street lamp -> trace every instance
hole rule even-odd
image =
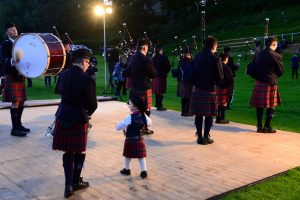
[[[97,5],[94,10],[96,15],[101,16],[103,16],[103,31],[104,39],[103,37],[104,42],[103,47],[104,52],[103,53],[104,58],[104,62],[105,80],[105,89],[107,85],[106,73],[107,75],[106,68],[107,68],[106,63],[106,44],[106,14],[112,14],[113,10],[112,9],[112,1],[104,0],[103,1],[103,5]]]

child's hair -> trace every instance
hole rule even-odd
[[[146,110],[146,105],[144,101],[141,97],[136,96],[132,96],[131,95],[130,100],[134,106],[136,106],[140,112],[144,113]]]
[[[146,131],[147,129],[147,121],[145,115],[146,109],[147,111],[147,106],[145,102],[141,97],[137,96],[130,96],[130,100],[134,106],[136,106],[141,113],[142,115],[142,119],[145,126]]]

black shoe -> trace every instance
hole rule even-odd
[[[262,131],[264,133],[276,133],[276,130],[271,128],[272,127],[267,128],[269,127],[264,127]]]
[[[140,177],[144,179],[147,178],[147,171],[143,171],[140,173]]]
[[[64,193],[64,197],[67,198],[73,195],[74,193],[71,187],[72,186],[66,186],[65,189]]]
[[[75,191],[87,188],[88,186],[89,188],[89,182],[85,181],[84,182],[82,177],[80,177],[78,183],[73,183],[73,191]]]
[[[167,109],[168,108],[161,107],[157,107],[157,110],[160,111],[166,111]]]
[[[229,120],[219,120],[219,124],[229,124]],[[216,121],[216,123],[217,123],[217,122]]]
[[[21,125],[20,125],[18,129],[23,132],[28,133],[30,132],[30,129],[25,127]]]
[[[221,120],[217,118],[215,121],[215,123],[220,124],[222,124],[220,122]]]
[[[180,116],[186,116],[184,117],[192,116],[194,115],[189,112],[184,112],[180,114],[182,115]]]
[[[263,133],[263,128],[261,127],[257,127],[257,133]]]
[[[123,175],[128,175],[126,176],[131,175],[131,173],[130,169],[125,169],[124,167],[121,171],[120,169],[120,173]]]
[[[201,144],[205,145],[214,143],[214,140],[213,140],[209,138],[204,138],[203,141],[203,143]]]
[[[27,135],[28,134],[19,130],[13,129],[11,131],[11,135],[14,136],[23,137]]]
[[[197,140],[197,144],[203,144],[204,142],[203,138],[202,137],[198,137]]]
[[[145,130],[144,128],[141,132],[142,132],[142,135],[150,135],[154,133],[154,131],[149,129]]]

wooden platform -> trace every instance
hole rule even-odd
[[[128,177],[119,175],[119,170],[123,168],[123,162],[122,152],[124,139],[123,132],[115,132],[114,125],[130,113],[127,104],[113,101],[99,103],[98,108],[92,119],[93,127],[89,135],[86,163],[82,176],[89,181],[91,186],[87,189],[76,193],[71,199],[121,199],[155,199],[159,200],[166,199],[174,200],[191,199],[205,199],[292,168],[300,165],[300,134],[279,131],[275,135],[259,134],[254,132],[256,127],[234,123],[227,125],[214,125],[211,134],[216,143],[205,146],[195,144],[195,131],[192,117],[184,118],[176,111],[152,111],[152,115],[154,135],[146,136],[147,151],[148,155],[147,160],[149,178],[143,181],[139,176],[140,171],[137,159],[131,161],[132,175]],[[44,136],[45,129],[52,123],[57,106],[26,108],[24,112],[23,122],[25,126],[29,127],[33,130],[27,137],[23,138],[14,137],[10,135],[11,124],[9,109],[0,110],[0,200],[16,199],[20,200],[31,199],[63,199],[64,179],[62,164],[62,152],[51,150],[52,138]]]

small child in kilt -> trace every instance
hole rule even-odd
[[[132,113],[126,117],[126,118],[116,125],[116,130],[124,130],[125,137],[126,137],[124,145],[123,155],[125,159],[125,167],[119,172],[124,175],[131,175],[130,166],[130,162],[132,158],[138,158],[139,163],[141,168],[141,172],[140,175],[142,179],[147,178],[146,155],[146,144],[145,146],[143,135],[141,131],[144,127],[146,128],[152,125],[152,121],[145,113],[147,106],[141,98],[137,96],[131,96],[129,102],[129,108]]]

